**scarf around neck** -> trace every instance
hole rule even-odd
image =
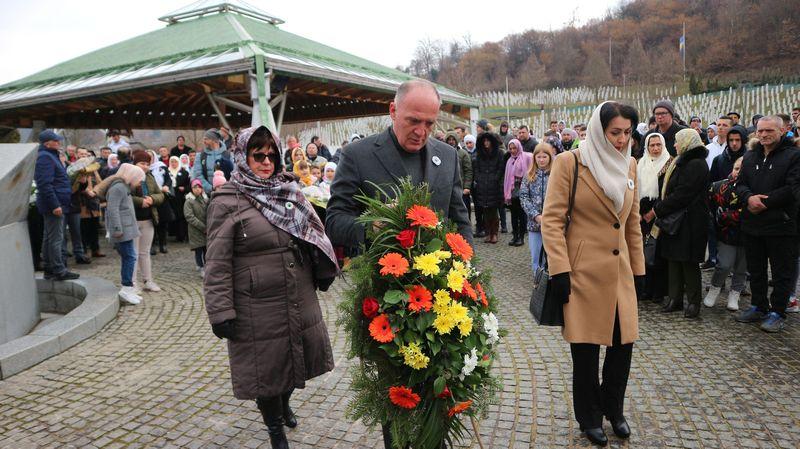
[[[248,200],[270,223],[297,238],[316,246],[338,269],[337,260],[331,242],[325,233],[324,226],[311,205],[301,191],[294,176],[288,173],[277,173],[267,180],[254,174],[247,163],[246,147],[251,136],[259,127],[252,127],[240,131],[234,144],[234,168],[230,181],[237,190],[244,195]],[[274,141],[278,144],[279,140],[276,134],[272,133]],[[277,148],[279,155],[281,148]]]
[[[600,112],[605,102],[595,108],[587,127],[587,137],[580,145],[581,163],[588,168],[595,180],[614,205],[617,213],[622,211],[629,179],[628,174],[631,155],[631,141],[629,140],[627,148],[621,152],[612,145],[605,136],[600,118]]]

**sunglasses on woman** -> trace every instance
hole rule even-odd
[[[276,153],[270,152],[272,153],[252,153],[251,155],[254,161],[258,163],[262,163],[268,158],[273,165],[277,165],[278,157]]]

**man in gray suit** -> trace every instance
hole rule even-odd
[[[457,225],[459,233],[472,244],[472,232],[464,202],[458,155],[452,147],[435,139],[428,139],[437,120],[441,99],[434,85],[424,80],[412,80],[401,84],[389,109],[392,125],[384,131],[348,145],[340,161],[331,189],[332,195],[327,207],[326,230],[334,245],[350,247],[357,246],[364,242],[365,234],[364,226],[354,221],[364,210],[354,197],[362,192],[369,196],[375,196],[376,190],[372,183],[382,186],[398,185],[399,179],[410,176],[414,184],[427,183],[431,192],[431,206]]]

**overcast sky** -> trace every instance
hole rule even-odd
[[[408,64],[420,39],[461,40],[467,33],[475,44],[498,40],[508,34],[533,28],[543,30],[561,28],[574,17],[579,24],[605,15],[608,8],[618,4],[620,0],[528,0],[439,2],[430,0],[372,1],[291,0],[284,1],[248,0],[250,4],[286,21],[280,28],[391,67]],[[166,26],[157,18],[191,3],[193,0],[2,0],[2,13],[0,17],[0,85],[9,82],[94,50]]]

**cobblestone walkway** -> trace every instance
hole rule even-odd
[[[225,344],[211,334],[201,299],[201,280],[193,268],[193,254],[184,246],[171,244],[169,254],[154,257],[155,278],[165,291],[146,295],[143,305],[122,308],[118,317],[98,335],[57,356],[0,383],[0,448],[50,447],[181,447],[268,448],[268,435],[253,402],[236,401],[231,394]],[[787,332],[776,335],[764,334],[756,326],[736,324],[722,304],[702,311],[702,322],[689,322],[677,314],[662,316],[654,304],[640,305],[641,338],[635,347],[625,411],[634,433],[628,443],[611,436],[611,447],[701,447],[794,448],[800,446],[800,321],[792,316]],[[498,404],[480,424],[485,448],[586,447],[571,411],[571,365],[568,346],[555,329],[537,327],[526,310],[531,284],[528,247],[507,247],[507,234],[497,246],[478,244],[478,253],[495,274],[494,287],[501,298],[500,323],[509,331],[495,368],[505,384]],[[344,418],[348,396],[348,362],[343,358],[344,336],[335,326],[337,301],[344,285],[338,280],[330,292],[322,295],[322,305],[336,355],[336,369],[295,392],[293,403],[301,424],[288,434],[294,448],[382,448],[379,433]],[[118,258],[106,257],[80,273],[118,280]],[[464,447],[478,448],[477,441],[465,441]]]

